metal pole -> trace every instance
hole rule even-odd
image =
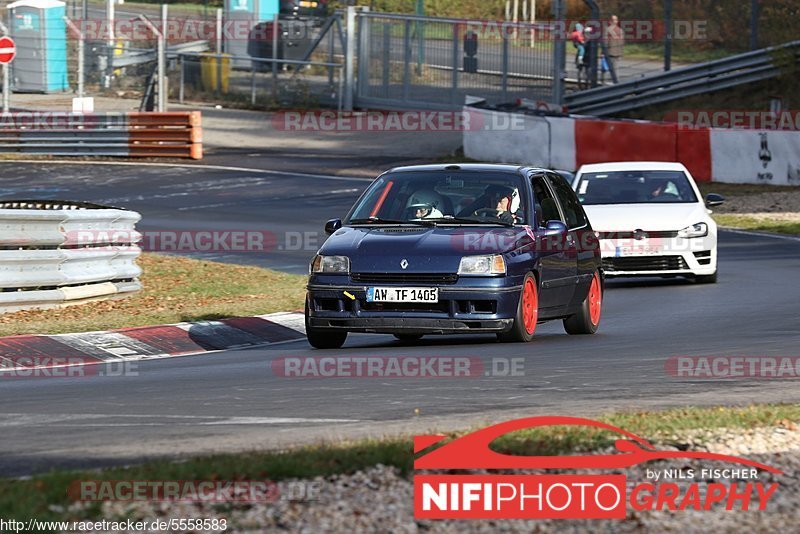
[[[111,79],[113,75],[113,58],[115,42],[115,0],[107,0],[106,5],[106,14],[108,25],[107,46],[108,48],[106,56],[107,56],[107,64],[104,87],[109,88],[111,84]]]
[[[758,49],[758,30],[759,8],[759,0],[751,0],[750,25],[750,41],[749,46],[752,51]]]
[[[164,38],[164,34],[144,15],[139,15],[138,19],[142,21],[157,37],[158,47],[157,51],[158,67],[157,71],[158,77],[157,83],[158,93],[158,100],[157,104],[159,113],[166,111],[166,95],[165,70],[166,58]]]
[[[664,22],[666,30],[664,40],[664,71],[667,71],[671,70],[672,42],[673,38],[672,5],[672,0],[664,0]]]
[[[158,111],[162,113],[166,111],[166,29],[166,24],[168,13],[168,6],[162,3],[162,27],[158,42]]]
[[[504,101],[507,99],[508,82],[509,62],[509,40],[506,35],[502,41],[502,76],[501,83],[502,97]]]
[[[216,34],[215,38],[216,66],[217,73],[216,80],[215,89],[217,93],[220,93],[222,89],[222,54],[223,46],[222,37],[223,15],[223,10],[218,8],[216,11]]]
[[[278,49],[279,41],[278,39],[280,30],[278,13],[276,13],[273,18],[272,35],[272,91],[273,99],[277,102],[278,94]]]
[[[184,102],[184,95],[185,73],[185,58],[182,54],[178,56],[179,60],[180,78],[179,87],[179,101],[182,105]]]
[[[458,97],[458,78],[459,70],[458,66],[459,54],[459,28],[458,24],[452,24],[453,34],[452,59],[451,97],[451,103],[456,104]]]
[[[255,62],[251,61],[251,105],[255,107],[256,101],[256,73]]]
[[[355,38],[356,18],[356,10],[355,6],[347,6],[346,17],[346,42],[345,65],[345,76],[344,111],[352,111],[354,104],[354,92],[355,74],[354,67],[356,44]],[[368,51],[362,51],[365,55]]]
[[[3,109],[3,113],[8,113],[10,110],[10,71],[9,64],[7,63],[2,65],[3,81],[2,89],[3,93],[2,103]],[[0,20],[0,30],[4,36],[9,33],[7,27]]]
[[[77,68],[77,94],[80,99],[84,96],[85,80],[85,57],[84,53],[85,49],[85,34],[66,16],[63,18],[67,26],[77,35],[78,39],[77,59],[78,63]]]
[[[2,65],[3,77],[3,113],[9,113],[10,109],[10,89],[9,70],[9,66],[7,63]]]
[[[566,50],[565,36],[557,36],[553,44],[552,75],[553,79],[552,86],[552,98],[554,104],[562,105],[564,94],[564,82],[565,72]],[[552,9],[553,18],[558,23],[563,22],[563,13],[561,0],[553,0]]]

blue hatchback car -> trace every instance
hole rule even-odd
[[[531,341],[538,322],[561,319],[569,334],[593,334],[600,323],[604,281],[598,240],[572,188],[561,175],[546,169],[505,165],[462,164],[401,167],[383,173],[365,191],[344,220],[331,219],[324,228],[330,236],[311,262],[305,313],[307,337],[311,345],[319,349],[341,348],[349,332],[392,334],[400,340],[412,341],[429,334],[496,333],[501,341]]]

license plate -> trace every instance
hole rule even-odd
[[[372,287],[367,289],[366,302],[394,302],[417,303],[438,303],[438,288],[424,288]]]
[[[662,252],[659,247],[647,246],[634,246],[632,247],[616,247],[616,257],[641,256],[647,256],[660,255]]]
[[[317,2],[309,1],[301,1],[300,3],[300,7],[303,8],[316,8],[318,4]]]

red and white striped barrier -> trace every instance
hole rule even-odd
[[[579,117],[548,117],[525,115],[513,121],[490,118],[490,114],[508,114],[503,112],[467,107],[466,112],[488,115],[483,124],[510,125],[506,128],[465,129],[464,134],[464,151],[466,156],[475,160],[526,164],[570,170],[576,169],[584,164],[620,161],[672,161],[684,163],[697,181],[786,185],[800,185],[800,132],[794,131],[680,127],[677,123],[623,120],[607,120]]]

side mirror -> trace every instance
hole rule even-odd
[[[557,220],[549,220],[546,225],[546,236],[556,236],[564,234],[569,230],[566,225],[563,221]]]
[[[721,205],[725,202],[725,198],[719,194],[715,194],[711,193],[706,196],[705,203],[707,207],[712,207]]]
[[[325,231],[328,235],[332,234],[342,227],[342,221],[339,219],[332,219],[327,221],[325,225]]]

